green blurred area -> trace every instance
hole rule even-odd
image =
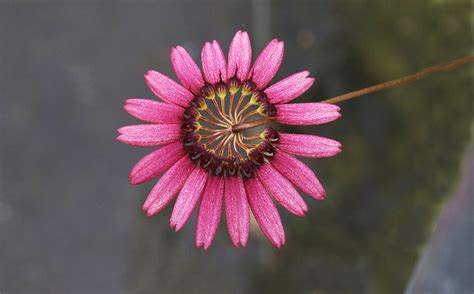
[[[344,152],[335,158],[307,161],[318,173],[329,194],[324,202],[310,202],[310,211],[305,218],[286,217],[287,247],[274,255],[272,264],[259,274],[254,287],[266,293],[402,293],[431,231],[441,206],[451,194],[459,176],[460,162],[470,137],[473,116],[472,77],[472,66],[465,66],[450,72],[437,74],[413,83],[341,103],[343,117],[335,123],[311,129],[314,133],[337,139],[343,143]],[[337,1],[332,10],[333,21],[338,24],[338,40],[322,46],[344,46],[344,53],[338,67],[327,71],[332,75],[339,75],[346,88],[340,90],[347,92],[416,72],[425,67],[472,54],[472,4],[467,1],[403,1],[388,3],[388,1]],[[319,100],[342,94],[324,89],[327,77],[322,76],[304,100],[312,101],[315,96]],[[312,1],[298,1],[299,15],[311,14]],[[307,133],[309,128],[291,128],[295,132]],[[287,42],[286,52],[294,52],[299,48],[291,48]],[[310,60],[325,56],[308,56]]]

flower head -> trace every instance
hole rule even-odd
[[[315,125],[330,122],[340,117],[339,106],[323,103],[288,103],[308,90],[314,82],[307,71],[298,72],[268,87],[283,59],[284,43],[275,39],[268,44],[251,66],[252,52],[249,36],[246,32],[238,31],[231,42],[227,62],[218,41],[206,42],[201,53],[202,71],[185,49],[179,46],[171,50],[172,65],[181,84],[156,71],[148,71],[145,80],[151,91],[163,101],[140,99],[127,99],[124,108],[129,114],[148,123],[118,128],[120,142],[136,146],[162,146],[140,160],[128,175],[132,184],[139,184],[161,176],[142,206],[148,217],[160,212],[176,198],[170,224],[177,232],[184,226],[199,203],[196,232],[196,246],[206,249],[211,245],[220,222],[223,205],[225,209],[228,230],[234,246],[246,246],[249,236],[250,210],[264,233],[274,246],[281,247],[285,242],[285,235],[279,214],[272,198],[293,214],[303,217],[308,207],[294,187],[314,198],[320,200],[325,197],[325,191],[312,170],[293,156],[316,158],[333,156],[341,151],[341,145],[337,141],[312,135],[282,133],[269,127],[257,133],[255,127],[271,121],[292,125]]]

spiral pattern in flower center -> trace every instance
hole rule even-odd
[[[220,83],[216,85],[206,85],[200,90],[200,95],[196,95],[183,115],[181,129],[183,133],[183,144],[193,162],[216,175],[233,176],[239,175],[245,178],[249,178],[253,176],[256,169],[266,161],[273,157],[275,150],[274,144],[279,141],[277,132],[270,128],[266,128],[263,132],[244,135],[244,131],[235,131],[235,127],[250,121],[257,117],[271,119],[276,116],[276,108],[268,102],[264,93],[256,89],[255,85],[251,81],[240,82],[236,79],[232,79],[225,83]]]

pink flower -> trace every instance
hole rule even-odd
[[[196,246],[206,249],[211,245],[219,225],[224,206],[228,230],[234,246],[246,246],[249,236],[250,210],[263,232],[275,247],[280,248],[285,242],[285,235],[280,217],[273,199],[290,212],[303,217],[309,208],[295,188],[318,200],[324,199],[325,191],[312,170],[293,156],[316,158],[333,156],[341,151],[341,144],[333,140],[312,135],[282,133],[269,127],[257,134],[250,129],[237,129],[255,118],[264,119],[290,125],[315,125],[330,122],[340,117],[339,106],[323,103],[288,103],[308,90],[314,82],[307,71],[299,72],[269,86],[282,61],[284,48],[283,42],[274,39],[264,48],[251,67],[252,51],[247,32],[238,31],[231,42],[227,60],[217,41],[206,42],[201,53],[202,71],[185,49],[179,46],[171,50],[171,58],[174,70],[181,84],[156,71],[148,71],[145,80],[150,90],[164,102],[144,99],[127,99],[124,108],[129,114],[148,123],[119,128],[118,141],[135,146],[162,146],[141,159],[133,168],[129,176],[131,184],[139,184],[161,176],[151,191],[143,205],[143,209],[149,217],[160,212],[176,198],[170,224],[177,232],[184,226],[197,206]]]

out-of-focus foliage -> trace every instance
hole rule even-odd
[[[288,246],[274,257],[274,261],[256,282],[255,289],[263,289],[267,292],[320,293],[402,293],[422,248],[428,238],[440,207],[450,194],[458,176],[459,163],[469,137],[469,130],[473,116],[471,83],[473,76],[469,65],[451,72],[436,75],[414,83],[341,104],[344,117],[332,125],[314,129],[314,133],[335,137],[343,142],[344,152],[336,158],[308,162],[317,170],[328,191],[327,201],[312,204],[309,214],[304,219],[287,218]],[[412,73],[430,65],[444,62],[470,54],[473,48],[470,27],[471,6],[470,2],[410,1],[391,2],[385,1],[337,1],[331,16],[338,32],[329,44],[316,44],[315,47],[333,47],[339,58],[327,75],[316,68],[311,69],[319,80],[306,100],[326,98]],[[299,15],[311,14],[316,7],[309,1],[298,1]],[[334,75],[339,75],[345,88],[334,87],[327,79]],[[315,52],[304,56],[310,59],[327,58]],[[315,21],[311,23],[315,31],[321,24]],[[308,132],[308,128],[295,129],[299,132]],[[290,55],[296,49],[286,46]]]

